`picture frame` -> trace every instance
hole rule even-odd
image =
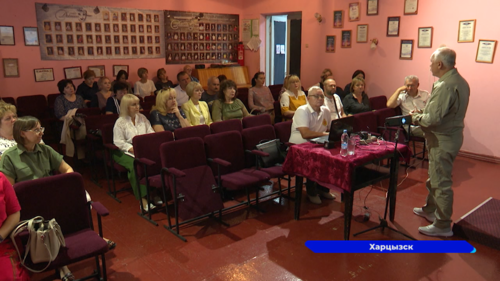
[[[53,68],[43,68],[39,69],[34,69],[34,72],[35,82],[41,82],[54,81],[54,75]]]
[[[127,65],[113,65],[113,76],[115,76],[115,78],[120,70],[125,70],[128,74],[129,70],[128,72],[129,66]]]
[[[334,28],[343,28],[343,23],[344,17],[343,10],[338,10],[333,12],[333,16],[334,20],[333,25]]]
[[[335,53],[335,36],[333,35],[327,35],[326,37],[326,41],[325,52],[330,53]]]
[[[14,27],[12,26],[0,26],[0,45],[15,45]]]
[[[400,24],[400,16],[395,16],[393,17],[388,17],[387,26],[387,36],[392,37],[390,36],[397,37],[399,36]]]
[[[487,63],[493,63],[494,58],[497,44],[497,40],[481,39],[479,39],[478,44],[478,45],[475,62]]]
[[[366,14],[370,16],[373,15],[378,15],[378,0],[367,0],[367,10]]]
[[[418,0],[405,0],[404,3],[404,15],[414,15],[418,14]]]
[[[413,39],[402,39],[400,45],[400,59],[411,60],[412,60],[413,53],[414,41]]]
[[[19,66],[18,59],[16,58],[4,58],[2,59],[3,65],[4,77],[8,78],[15,77],[19,77]]]
[[[352,2],[354,3],[349,3],[349,8],[348,13],[349,21],[359,21],[360,19],[360,3],[358,2]]]
[[[471,19],[473,20],[463,20],[459,21],[458,37],[457,42],[461,43],[474,42],[475,33],[476,19]]]
[[[433,32],[433,27],[419,27],[418,30],[418,48],[432,48]]]
[[[73,80],[74,79],[81,79],[82,77],[82,71],[80,66],[76,67],[72,67],[64,68],[65,79],[69,79]]]
[[[352,44],[352,31],[350,30],[342,30],[341,32],[342,38],[341,47],[344,48],[351,48]]]
[[[97,78],[105,77],[105,66],[103,65],[96,65],[94,66],[88,66],[88,70],[90,70],[94,71],[95,75],[96,79]]]
[[[357,25],[357,35],[356,42],[359,43],[364,43],[368,42],[368,24],[361,24]]]
[[[38,33],[38,28],[36,27],[23,27],[24,39],[25,46],[38,46],[40,45]]]

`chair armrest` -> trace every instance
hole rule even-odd
[[[116,145],[108,143],[103,145],[105,146],[105,147],[111,150],[119,150],[119,149]]]
[[[176,177],[185,177],[186,175],[185,173],[177,169],[172,167],[170,168],[163,167],[162,170],[169,174],[174,175]]]
[[[245,150],[245,152],[256,155],[257,156],[264,157],[268,157],[269,155],[270,154],[259,150]]]
[[[101,216],[108,216],[109,214],[109,212],[106,207],[99,202],[90,202],[91,205],[94,210],[96,210],[97,214]]]
[[[219,165],[226,167],[231,166],[231,163],[225,160],[218,158],[208,158],[208,161],[213,162]]]
[[[135,161],[148,166],[151,166],[157,163],[147,158],[143,158],[145,157],[141,158],[134,158],[134,162]]]

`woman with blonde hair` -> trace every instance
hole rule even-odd
[[[154,132],[148,119],[143,114],[139,113],[139,99],[137,96],[130,94],[125,94],[121,100],[120,107],[120,116],[115,123],[113,130],[113,143],[121,150],[112,152],[112,156],[115,162],[127,169],[127,175],[132,187],[134,195],[138,200],[142,198],[143,209],[146,211],[156,208],[153,204],[147,205],[147,200],[145,197],[147,193],[145,185],[137,186],[134,170],[134,158],[129,155],[134,153],[132,139],[136,136]],[[162,203],[159,197],[154,199],[156,204],[162,204]]]
[[[14,138],[13,133],[13,126],[17,119],[17,111],[15,106],[11,104],[7,103],[0,99],[0,157],[2,156],[3,152],[9,148],[14,146],[17,144]]]
[[[203,101],[200,101],[203,92],[203,88],[200,83],[196,82],[190,82],[186,87],[186,93],[190,98],[187,102],[182,105],[182,110],[186,113],[187,119],[192,126],[203,124],[210,125],[212,121],[209,109],[207,103]]]
[[[185,127],[189,127],[190,125],[183,111],[178,108],[177,99],[176,101],[177,93],[175,89],[165,89],[157,91],[156,104],[152,109],[150,114],[150,118],[152,127],[155,132],[168,131],[173,131],[178,128]]]
[[[91,107],[97,107],[101,109],[105,108],[106,106],[107,99],[111,97],[112,95],[112,91],[110,91],[111,87],[111,82],[109,78],[105,77],[101,77],[98,81],[97,83],[100,91],[96,93],[96,94],[92,99],[91,103]]]
[[[307,104],[305,93],[301,90],[301,83],[299,77],[295,75],[291,75],[287,82],[286,88],[287,90],[281,94],[280,102],[281,110],[283,117],[289,120],[293,118],[296,110],[299,106]]]

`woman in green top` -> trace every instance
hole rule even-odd
[[[237,88],[235,82],[231,80],[226,80],[221,83],[221,88],[218,95],[218,99],[213,102],[212,109],[212,118],[214,122],[225,120],[236,119],[242,119],[242,118],[250,115],[248,111],[243,103],[240,99],[236,98],[237,94]]]

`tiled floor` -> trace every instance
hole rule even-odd
[[[89,174],[85,172],[87,189],[94,200],[102,202],[111,212],[103,221],[105,236],[115,241],[118,247],[106,255],[109,280],[318,280],[500,280],[500,252],[476,243],[472,243],[478,251],[473,254],[314,254],[303,245],[308,240],[343,239],[343,220],[342,205],[338,199],[333,202],[324,202],[319,206],[310,204],[304,197],[301,218],[298,222],[293,219],[294,203],[283,199],[282,205],[270,200],[261,205],[268,211],[263,215],[254,210],[242,209],[226,214],[222,217],[231,227],[225,227],[212,220],[205,220],[195,225],[183,227],[181,233],[189,242],[182,242],[162,226],[166,217],[163,213],[154,217],[161,225],[155,226],[138,216],[139,203],[128,193],[121,194],[122,204],[118,203],[107,195],[105,181],[100,182],[105,188],[101,189],[88,180]],[[459,157],[456,161],[454,172],[454,184],[455,198],[453,219],[456,220],[489,197],[500,198],[500,191],[497,177],[500,166]],[[420,240],[436,240],[419,234],[416,228],[426,224],[424,219],[413,215],[412,208],[423,204],[426,193],[424,182],[427,176],[427,164],[419,161],[416,169],[409,169],[408,176],[398,188],[395,227]],[[371,188],[366,188],[355,194],[354,210],[351,234],[378,224],[378,217],[383,215],[387,182],[373,187],[366,200],[371,216],[370,222],[362,222],[363,202]],[[386,229],[383,234],[379,229],[350,239],[369,240],[404,240],[403,236]],[[69,266],[76,277],[82,277],[91,271],[94,264],[93,259]],[[34,275],[34,280],[52,280],[52,273]],[[399,181],[406,176],[405,169],[401,167]]]

